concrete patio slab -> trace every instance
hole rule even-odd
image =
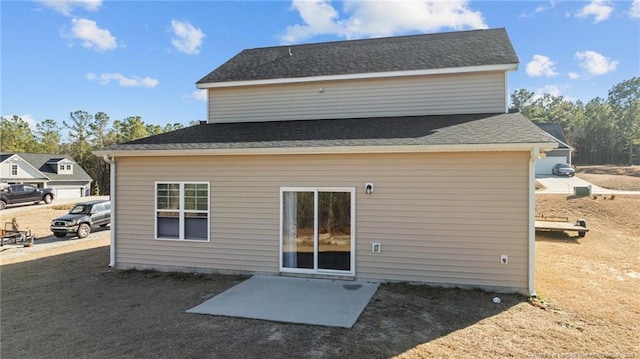
[[[267,320],[274,321],[349,328],[353,326],[371,298],[375,293],[378,287],[378,283],[359,281],[351,281],[316,279],[259,275],[255,275],[249,279],[191,309],[186,313],[194,313]]]

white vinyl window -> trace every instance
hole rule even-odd
[[[156,206],[155,213],[155,239],[209,241],[209,206],[210,200],[209,183],[205,182],[156,182],[155,187]]]
[[[11,167],[11,176],[18,176],[18,165],[16,164],[12,164]]]

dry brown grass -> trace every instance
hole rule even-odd
[[[19,212],[5,211],[0,212],[0,222],[4,227],[4,223],[10,221],[15,218],[21,230],[30,230],[36,234],[36,240],[48,237],[52,235],[50,230],[51,220],[67,213],[72,205],[61,205],[59,206],[46,207],[40,206],[31,206],[20,211]]]
[[[615,190],[640,191],[640,166],[581,166],[577,168],[577,175],[581,178],[601,187]]]
[[[640,320],[640,234],[640,196],[616,196],[614,200],[594,199],[589,197],[571,198],[551,196],[538,196],[536,210],[544,213],[566,216],[572,219],[585,218],[591,231],[583,238],[571,237],[562,234],[542,233],[538,235],[536,263],[539,294],[561,313],[578,332],[572,345],[596,352],[620,352],[622,348],[640,355],[638,324]]]
[[[518,304],[496,315],[432,341],[417,346],[398,356],[403,358],[522,357],[573,358],[640,357],[640,210],[640,196],[616,196],[614,200],[593,199],[589,197],[573,198],[560,195],[536,195],[536,212],[551,216],[568,217],[572,220],[584,217],[590,230],[584,238],[578,238],[575,234],[557,233],[538,233],[536,244],[536,285],[539,297],[530,304]]]
[[[593,165],[589,166],[577,166],[577,172],[579,173],[602,174],[624,176],[640,177],[640,165],[628,166],[604,165]]]

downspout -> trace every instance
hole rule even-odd
[[[535,163],[540,154],[540,149],[536,147],[532,149],[529,161],[529,175],[528,212],[529,216],[528,220],[529,224],[528,231],[528,259],[529,263],[528,268],[528,292],[531,297],[536,297],[535,286]]]
[[[116,264],[116,243],[115,239],[116,217],[116,174],[116,163],[115,158],[110,157],[108,154],[103,155],[103,160],[110,165],[110,196],[111,206],[110,221],[111,225],[110,252],[110,261],[108,266],[111,268],[114,268]]]

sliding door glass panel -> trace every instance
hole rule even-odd
[[[318,269],[341,270],[349,271],[351,260],[351,193],[347,192],[318,192]]]
[[[282,216],[283,220],[282,227],[283,232],[282,235],[282,267],[287,268],[314,269],[314,192],[303,192],[283,191]]]

